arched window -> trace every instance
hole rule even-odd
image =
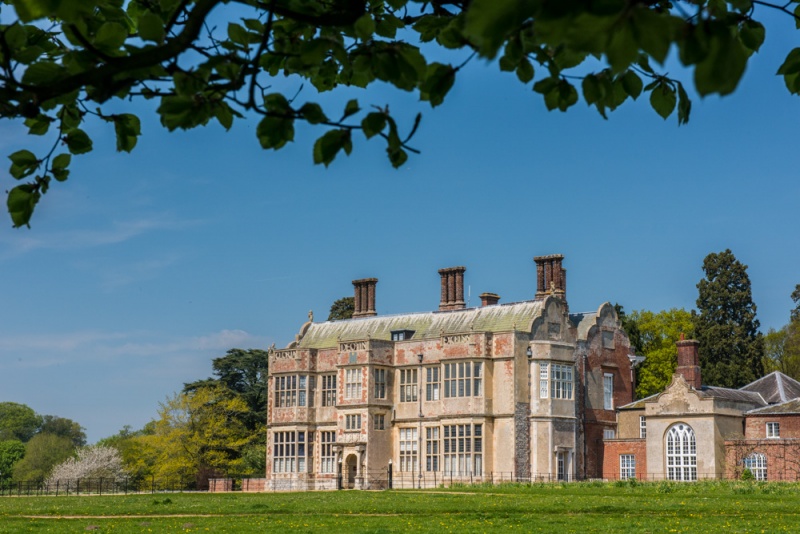
[[[744,467],[750,471],[755,479],[761,481],[767,481],[767,460],[765,455],[761,453],[756,453],[752,453],[744,459]]]
[[[679,423],[671,427],[667,433],[666,440],[666,445],[667,477],[670,480],[683,481],[695,481],[697,478],[697,471],[696,440],[694,431],[691,427],[683,423]]]

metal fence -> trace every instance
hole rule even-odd
[[[0,482],[0,496],[26,496],[39,495],[43,496],[125,494],[132,493],[162,493],[192,491],[198,491],[194,479],[158,479],[154,478],[144,479],[127,478],[111,478],[62,479],[54,482],[41,481],[24,481],[14,482],[6,481]]]

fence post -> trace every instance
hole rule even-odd
[[[76,482],[76,495],[80,495],[80,478],[78,478]]]

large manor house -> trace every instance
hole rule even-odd
[[[656,396],[635,400],[635,367],[644,358],[634,355],[613,306],[607,302],[588,313],[572,313],[568,306],[566,276],[562,255],[534,257],[536,287],[528,301],[501,304],[498,294],[482,293],[480,307],[467,308],[464,298],[464,267],[441,268],[441,298],[436,311],[380,316],[376,313],[376,278],[353,280],[355,308],[351,319],[315,323],[311,315],[287,348],[269,350],[269,393],[265,490],[386,487],[389,472],[395,487],[429,487],[458,481],[611,479],[620,478],[689,480],[739,476],[745,467],[759,479],[797,478],[800,461],[800,383],[776,372],[739,390],[702,386],[696,341],[679,341],[679,366],[668,389]]]

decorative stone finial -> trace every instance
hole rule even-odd
[[[309,322],[313,322],[313,310],[311,310],[308,312],[308,316]]]

